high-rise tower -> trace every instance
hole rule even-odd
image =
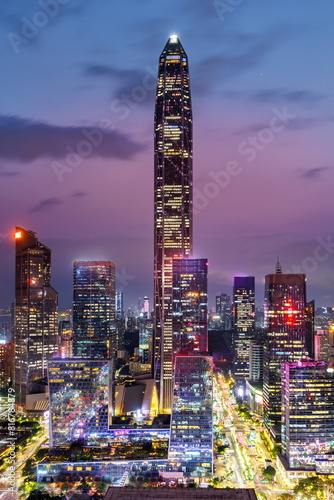
[[[251,276],[235,276],[233,292],[234,298],[234,321],[233,350],[234,354],[233,369],[234,377],[238,380],[244,380],[249,377],[249,348],[251,340],[253,340],[255,335],[255,279]]]
[[[115,319],[115,264],[109,261],[74,261],[74,268],[73,313],[73,357],[78,358],[113,358],[115,354],[116,344]]]
[[[16,251],[15,293],[15,387],[17,404],[24,406],[26,402],[26,395],[33,390],[33,383],[47,376],[47,361],[57,353],[58,347],[57,325],[58,313],[58,294],[51,286],[51,250],[39,242],[36,234],[17,226],[15,233]]]
[[[308,355],[306,344],[307,330],[305,307],[306,301],[306,276],[302,274],[282,274],[281,268],[276,267],[276,273],[265,276],[265,318],[266,338],[264,346],[263,386],[264,416],[265,426],[275,441],[280,441],[281,425],[281,364],[285,362],[296,362],[300,360],[305,360]]]
[[[155,241],[154,246],[154,270],[155,318],[153,359],[154,375],[157,382],[161,412],[171,412],[172,400],[172,258],[188,258],[192,253],[192,114],[188,62],[187,56],[177,36],[173,35],[168,41],[160,57],[155,112],[155,137],[154,146],[155,150],[154,167],[155,171],[154,210]]]
[[[173,360],[178,353],[199,353],[208,351],[208,322],[207,313],[208,291],[208,263],[207,259],[173,259]]]

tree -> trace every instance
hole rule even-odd
[[[66,482],[64,482],[61,486],[61,491],[64,491],[65,493],[70,489],[70,485]]]
[[[96,483],[96,489],[97,493],[103,494],[106,491],[108,484],[102,481],[100,481]]]
[[[34,460],[32,459],[28,459],[26,462],[21,474],[23,477],[30,476],[34,475],[36,471],[36,467],[34,465]]]
[[[311,499],[314,497],[319,497],[323,492],[323,481],[319,477],[313,476],[300,480],[298,484],[294,489],[294,492],[297,496],[298,494],[304,499]]]
[[[27,500],[52,500],[51,496],[50,496],[45,488],[39,488],[31,491],[29,495]]]
[[[324,496],[323,498],[327,500],[334,500],[334,481],[330,480],[326,480],[328,481],[323,481],[323,488]]]
[[[281,494],[277,500],[291,500],[295,499],[295,495],[291,495],[290,493],[283,493],[282,496]]]
[[[276,472],[275,468],[269,465],[263,471],[263,475],[266,479],[271,480],[275,477],[276,473]]]

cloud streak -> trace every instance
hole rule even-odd
[[[84,130],[89,131],[97,127],[93,125],[91,127],[63,126],[51,125],[43,122],[33,121],[15,116],[0,116],[0,157],[9,160],[16,160],[26,163],[42,158],[60,159],[65,157],[68,153],[66,148],[69,146],[75,147],[80,141],[85,140]],[[146,149],[146,144],[140,144],[136,142],[127,134],[114,130],[100,128],[103,135],[103,140],[98,146],[93,148],[91,157],[114,158],[125,160],[131,159],[137,154]]]

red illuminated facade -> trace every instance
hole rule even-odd
[[[294,362],[306,358],[308,354],[306,346],[307,336],[306,303],[306,276],[302,274],[282,274],[279,267],[275,274],[265,276],[265,318],[266,338],[264,346],[264,363],[263,374],[264,384],[263,389],[264,411],[264,419],[266,427],[275,441],[280,441],[281,427],[281,363],[286,362]]]

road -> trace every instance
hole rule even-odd
[[[43,429],[43,433],[34,438],[31,444],[29,444],[23,452],[17,452],[15,459],[15,473],[16,489],[24,482],[24,478],[21,478],[21,472],[23,468],[26,461],[35,454],[38,449],[40,445],[48,440],[48,428],[46,424]],[[15,496],[11,496],[8,492],[11,485],[8,480],[2,484],[0,484],[0,500],[6,500],[16,498]],[[6,474],[6,470],[5,472],[2,474]]]
[[[216,386],[214,393],[219,406],[218,411],[219,419],[223,419],[230,418],[232,426],[223,430],[230,443],[231,467],[234,472],[232,480],[235,487],[252,488],[263,493],[270,500],[274,500],[280,496],[283,492],[289,491],[279,473],[278,472],[276,477],[277,483],[261,483],[262,469],[268,465],[272,465],[277,470],[275,461],[273,461],[260,436],[262,426],[251,424],[251,427],[240,419],[233,405],[234,401],[230,397],[229,389],[223,381],[220,385],[222,392],[222,398],[220,397]],[[247,457],[248,463],[248,468],[253,469],[254,475],[253,480],[247,480],[243,471],[243,465],[244,457]],[[256,431],[256,441],[251,445],[247,439],[249,435],[252,426]],[[240,442],[247,446],[234,442],[232,435],[239,436]],[[217,460],[216,464],[216,474],[223,469]]]

